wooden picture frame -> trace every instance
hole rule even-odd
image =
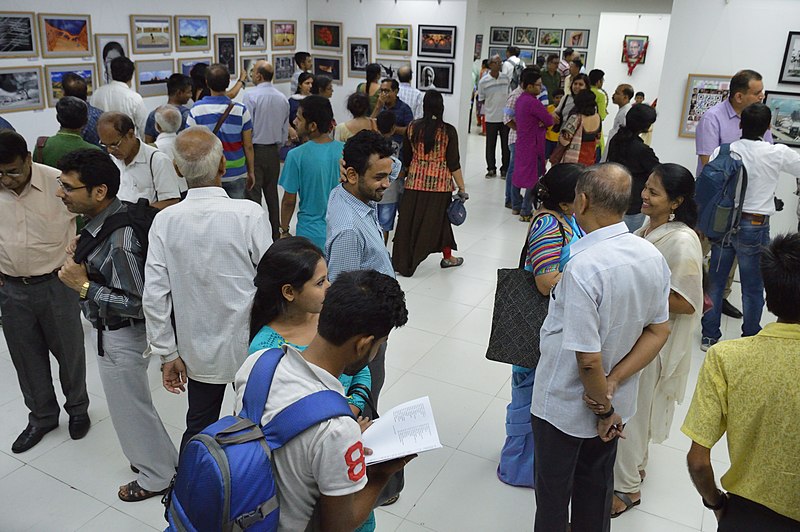
[[[131,45],[133,54],[143,54],[168,53],[172,52],[172,17],[169,15],[130,15]]]
[[[129,36],[124,34],[95,34],[95,47],[96,63],[97,67],[96,74],[97,85],[100,86],[108,83],[111,79],[109,68],[111,60],[116,57],[130,57]]]
[[[631,44],[636,43],[638,47],[638,51],[635,56],[630,57],[631,62],[635,61],[637,57],[641,56],[641,60],[637,63],[641,65],[645,64],[647,51],[646,46],[649,42],[649,36],[641,35],[624,35],[625,48],[622,53],[621,58],[621,63],[628,63]]]
[[[54,107],[58,101],[63,95],[63,89],[61,83],[62,75],[72,72],[78,74],[86,80],[87,86],[87,97],[91,96],[96,86],[96,67],[95,63],[86,62],[82,63],[65,65],[47,65],[45,68],[45,78],[47,89],[48,106]]]
[[[368,37],[348,37],[347,42],[348,64],[348,77],[359,77],[365,74],[367,64],[372,63],[372,39]]]
[[[273,83],[289,83],[294,75],[295,69],[294,55],[285,53],[275,53],[272,57],[272,62],[274,70],[274,74]]]
[[[215,63],[225,64],[228,68],[231,78],[238,77],[238,72],[239,64],[237,44],[239,38],[238,34],[218,33],[213,35],[215,44],[213,59]]]
[[[297,20],[273,20],[271,23],[271,42],[272,50],[294,50],[297,45]]]
[[[2,11],[0,15],[0,58],[22,58],[39,56],[39,42],[38,19],[34,12],[20,12]]]
[[[246,55],[242,54],[239,58],[243,71],[247,73],[245,82],[245,86],[253,86],[253,81],[250,72],[253,66],[257,61],[262,60],[268,61],[268,57],[267,54],[250,54]]]
[[[41,13],[38,16],[38,25],[42,47],[42,57],[49,58],[62,58],[89,57],[93,56],[93,48],[91,26],[91,15],[75,14],[63,14]]]
[[[703,114],[711,107],[727,99],[729,95],[731,76],[698,74],[689,74],[685,91],[679,126],[679,136],[686,138],[695,138],[697,125]]]
[[[175,15],[174,20],[175,48],[175,52],[202,51],[208,51],[211,47],[211,21],[210,16],[180,15]]]
[[[413,29],[412,25],[382,24],[376,24],[376,54],[381,55],[397,55],[410,57],[413,53]]]
[[[239,49],[243,52],[267,51],[267,43],[269,27],[267,19],[246,19],[240,18],[238,22],[239,39],[238,43]],[[253,34],[254,31],[258,32],[258,36]]]
[[[136,67],[135,74],[136,91],[143,97],[160,96],[167,95],[167,81],[174,71],[174,62],[172,58],[163,58],[165,59],[147,60],[138,60],[134,63]]]
[[[341,85],[343,80],[342,65],[342,56],[315,55],[312,56],[313,66],[313,71],[314,76],[324,75],[330,77],[334,84]]]
[[[310,21],[310,49],[334,52],[341,52],[343,47],[343,26],[341,22],[315,21]]]
[[[13,82],[17,88],[13,93],[0,94],[0,113],[36,110],[44,109],[46,104],[45,88],[42,66],[24,66],[5,68],[0,68],[0,75],[6,76],[8,81]]]

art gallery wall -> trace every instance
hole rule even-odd
[[[307,41],[308,26],[306,12],[306,2],[286,2],[278,0],[261,0],[257,3],[241,0],[196,0],[191,3],[168,2],[163,0],[138,0],[134,3],[120,1],[98,2],[91,0],[71,0],[68,9],[58,9],[51,0],[4,0],[2,4],[3,10],[14,11],[33,11],[39,13],[49,13],[68,12],[72,14],[91,14],[91,33],[121,33],[130,34],[129,14],[146,15],[210,15],[212,33],[238,33],[238,18],[290,19],[298,21],[298,42],[301,50]],[[54,134],[58,127],[54,107],[39,111],[27,111],[2,114],[26,139],[31,147],[35,144],[37,136]],[[95,64],[95,57],[90,58],[36,59],[0,59],[0,67],[67,64]],[[169,54],[138,54],[131,56],[133,60],[152,60],[157,59],[213,56],[213,34],[211,50],[207,52],[173,52]],[[166,96],[144,98],[145,105],[151,110],[167,102]],[[289,94],[289,83],[284,90]],[[267,51],[271,58],[272,50]]]
[[[674,0],[669,33],[660,86],[658,107],[659,117],[653,134],[653,148],[661,160],[682,164],[694,172],[697,162],[694,139],[678,137],[678,132],[688,74],[713,74],[731,76],[738,70],[746,68],[754,69],[762,74],[765,89],[800,93],[800,86],[778,83],[788,32],[797,30],[800,19],[800,3],[793,0],[730,0],[726,2],[699,2],[695,0]],[[783,173],[777,195],[785,201],[786,207],[771,220],[772,235],[788,231],[796,231],[796,213],[795,178]],[[755,40],[746,36],[759,36]]]
[[[609,94],[608,115],[603,125],[603,130],[606,134],[613,126],[613,121],[618,109],[610,100],[618,84],[627,83],[633,86],[635,91],[641,91],[645,93],[647,103],[652,103],[658,96],[664,57],[666,51],[670,22],[670,14],[614,13],[603,12],[600,16],[594,68],[601,68],[605,73],[604,90]],[[628,65],[622,61],[622,45],[625,35],[641,35],[650,36],[645,63],[637,66],[631,76],[628,75]]]

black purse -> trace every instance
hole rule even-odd
[[[377,508],[389,500],[399,495],[404,487],[404,468],[392,475],[392,476],[377,498],[373,508]],[[366,405],[362,412],[362,416],[375,420],[379,419],[370,388],[360,383],[356,383],[351,385],[347,392],[348,397],[355,395],[363,399]]]
[[[529,228],[525,244],[522,249],[518,268],[508,269],[498,269],[498,278],[489,343],[486,354],[487,359],[532,369],[536,369],[540,356],[540,330],[548,311],[549,297],[542,295],[536,286],[534,273],[524,269],[525,261],[528,251],[528,240]],[[566,242],[566,236],[562,225],[559,221],[559,228],[562,238],[562,242]],[[531,223],[535,223],[538,216]]]

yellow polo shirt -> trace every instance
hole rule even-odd
[[[725,490],[763,505],[794,520],[800,520],[800,397],[800,324],[771,323],[753,337],[721,342],[710,349],[701,368],[696,389],[681,431],[702,447],[711,448],[726,431],[731,467],[722,478],[722,485]]]

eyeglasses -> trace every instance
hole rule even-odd
[[[88,186],[86,186],[74,187],[64,183],[62,181],[60,178],[56,178],[59,185],[64,192],[64,193],[69,194],[74,191],[76,190],[88,188]]]
[[[112,151],[117,150],[120,145],[125,138],[125,135],[122,135],[117,141],[113,143],[107,144],[100,142],[100,146],[104,149],[108,151]]]
[[[379,92],[384,93],[389,93],[394,92],[390,89],[386,89],[383,88],[379,89]]]
[[[16,172],[18,171],[13,172],[0,170],[0,177],[6,176],[7,177],[13,178],[15,179],[23,176],[25,174],[22,172]]]

